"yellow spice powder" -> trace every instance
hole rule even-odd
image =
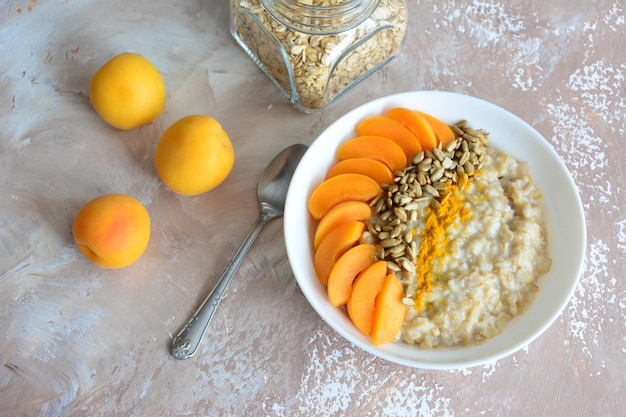
[[[438,206],[431,204],[428,208],[428,213],[423,230],[421,232],[421,243],[416,263],[417,290],[415,296],[415,307],[418,311],[422,309],[425,296],[430,292],[434,278],[435,261],[441,263],[446,254],[448,243],[446,231],[456,220],[465,221],[470,217],[470,210],[464,207],[462,195],[458,186],[451,186]]]

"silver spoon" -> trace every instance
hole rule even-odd
[[[174,339],[171,346],[171,354],[177,359],[186,359],[194,355],[223,296],[227,287],[252,245],[264,226],[271,220],[282,216],[287,192],[293,173],[301,158],[307,149],[307,145],[297,144],[284,149],[271,161],[262,174],[257,187],[258,200],[261,212],[255,224],[227,266],[215,287],[186,325]]]

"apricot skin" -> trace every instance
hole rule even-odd
[[[348,173],[338,175],[327,179],[316,187],[309,198],[308,205],[309,211],[314,218],[319,220],[331,209],[335,206],[343,202],[350,201],[369,201],[383,192],[377,182],[370,177],[360,174],[352,174]]]
[[[109,124],[119,129],[126,130],[133,129],[150,122],[159,116],[165,105],[166,89],[164,82],[158,70],[149,60],[138,54],[126,52],[115,56],[101,67],[92,77],[89,87],[89,97],[94,110]]]
[[[132,197],[122,194],[106,194],[88,202],[77,213],[72,224],[72,233],[76,244],[81,253],[94,264],[106,269],[124,268],[136,262],[144,252],[147,247],[150,237],[150,220],[148,212],[142,204]]]
[[[160,178],[171,190],[178,194],[189,196],[201,194],[209,191],[221,184],[231,172],[235,159],[235,152],[229,136],[216,119],[203,115],[190,115],[180,119],[170,126],[162,135],[157,145],[155,153],[155,167]]]

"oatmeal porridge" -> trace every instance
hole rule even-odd
[[[427,348],[478,343],[494,336],[515,316],[524,312],[535,296],[538,277],[549,271],[551,264],[547,251],[547,240],[540,207],[542,199],[541,193],[534,185],[526,163],[517,161],[505,152],[487,148],[480,171],[467,183],[466,187],[455,191],[467,216],[460,216],[445,229],[446,243],[443,256],[436,260],[433,266],[431,288],[423,297],[421,308],[409,305],[405,323],[400,335],[401,341]],[[405,283],[407,304],[413,304],[417,286],[414,278]],[[427,216],[428,204],[422,204],[422,213],[415,225],[416,230],[422,230]]]
[[[534,185],[527,163],[515,160],[510,154],[487,146],[488,134],[472,128],[464,121],[452,126],[456,139],[448,144],[416,155],[406,169],[394,173],[394,184],[383,184],[384,193],[370,203],[374,213],[361,241],[376,245],[376,259],[387,261],[388,269],[398,277],[404,288],[403,302],[407,307],[406,318],[397,339],[426,348],[477,344],[497,335],[512,318],[524,312],[533,300],[538,288],[538,278],[550,270],[551,262],[547,249],[547,239],[541,211],[542,193]]]

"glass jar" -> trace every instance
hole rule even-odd
[[[307,112],[319,110],[388,62],[398,53],[406,30],[406,6],[404,0],[231,0],[230,17],[230,29],[233,36],[254,61],[277,86],[297,109]]]

